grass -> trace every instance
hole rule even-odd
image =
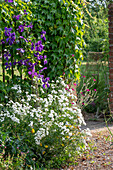
[[[105,80],[105,84],[109,84],[109,71],[108,62],[106,61],[100,61],[96,62],[92,61],[93,62],[83,62],[80,67],[81,72],[81,76],[82,75],[86,74],[84,75],[88,77],[95,76],[93,77],[100,80],[97,81],[101,80],[100,81],[104,79]]]

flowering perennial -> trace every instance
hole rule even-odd
[[[40,153],[46,160],[49,157],[49,162],[52,158],[57,159],[53,156],[57,154],[60,156],[60,154],[64,155],[68,155],[69,158],[74,154],[78,154],[87,147],[86,139],[86,133],[90,132],[86,130],[86,132],[81,130],[81,124],[85,124],[81,111],[77,106],[75,101],[76,97],[72,94],[72,90],[65,90],[65,88],[70,89],[60,77],[55,84],[54,80],[51,84],[49,89],[51,93],[46,94],[46,89],[39,88],[38,96],[34,94],[30,94],[26,91],[26,96],[24,99],[21,94],[22,93],[21,89],[19,85],[16,85],[11,89],[17,92],[17,99],[20,100],[15,102],[11,100],[6,104],[6,108],[4,108],[1,112],[0,122],[3,123],[6,129],[7,122],[11,122],[10,123],[9,129],[11,129],[18,134],[19,132],[20,134],[24,133],[28,140],[30,140],[30,145],[28,145],[27,149],[35,148],[36,154],[37,159]],[[14,124],[16,125],[16,129],[13,129]],[[29,135],[30,132],[32,135],[32,139]],[[36,87],[32,86],[34,89]],[[22,146],[16,146],[21,147]],[[50,158],[49,155],[50,153]]]

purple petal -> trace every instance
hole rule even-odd
[[[20,38],[24,39],[23,35],[22,37],[21,35]]]
[[[46,34],[46,31],[42,30],[41,34]]]
[[[14,1],[12,0],[8,0],[9,3],[12,3]]]
[[[34,75],[37,76],[37,72],[35,72]]]
[[[48,56],[44,55],[44,59],[48,58],[46,57]]]
[[[47,64],[47,60],[44,60],[44,65]]]
[[[46,37],[43,37],[43,40],[46,41]]]
[[[43,84],[43,88],[45,88],[45,84]]]
[[[30,71],[27,73],[30,75],[33,73]]]

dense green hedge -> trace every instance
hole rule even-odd
[[[75,2],[66,0],[55,0],[57,1],[51,0],[33,0],[33,6],[32,11],[34,15],[35,13],[35,21],[34,28],[35,36],[39,35],[38,34],[38,30],[41,28],[45,30],[47,34],[46,35],[48,43],[46,46],[48,62],[48,69],[45,74],[51,78],[52,79],[56,78],[61,75],[62,75],[64,71],[68,77],[68,79],[73,79],[74,77],[78,78],[79,76],[79,72],[77,66],[77,64],[81,61],[82,57],[83,36],[83,32],[84,26],[82,20],[82,1],[78,0],[75,0]]]

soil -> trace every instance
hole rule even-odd
[[[110,130],[110,133],[109,131],[107,127],[106,128],[106,123],[105,123],[103,118],[99,119],[96,119],[92,116],[95,114],[89,114],[85,116],[86,124],[87,124],[86,126],[82,126],[82,130],[83,129],[87,127],[91,130],[92,137],[90,137],[90,141],[86,142],[91,146],[92,149],[91,150],[87,150],[75,163],[76,165],[68,167],[63,168],[63,169],[68,170],[113,170],[113,121],[108,123],[108,126]]]

